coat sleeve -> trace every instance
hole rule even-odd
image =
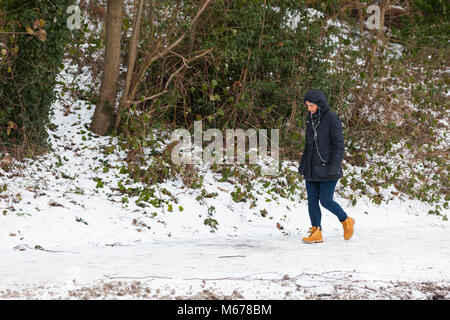
[[[308,123],[306,119],[305,121],[305,144],[303,152],[299,166],[298,170],[299,174],[303,174],[305,159],[305,155],[308,150],[308,145],[307,141],[308,137],[307,123]]]
[[[338,175],[344,155],[344,141],[342,125],[341,121],[336,115],[331,122],[330,132],[331,144],[331,163],[328,170],[328,175]]]
[[[305,159],[305,155],[307,151],[308,145],[306,142],[305,145],[304,149],[300,163],[298,170],[299,174],[303,174],[304,164],[305,160],[303,159]]]

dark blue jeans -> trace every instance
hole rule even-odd
[[[308,206],[309,214],[312,226],[319,227],[322,229],[321,224],[321,220],[322,214],[319,205],[319,199],[321,205],[328,210],[335,214],[341,222],[347,219],[347,215],[339,204],[333,200],[333,196],[336,185],[338,180],[326,182],[315,182],[306,180],[306,187],[308,202]]]

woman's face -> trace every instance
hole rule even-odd
[[[306,104],[308,108],[308,111],[312,114],[313,114],[317,111],[318,107],[317,105],[308,101],[306,101]]]

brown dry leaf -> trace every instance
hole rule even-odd
[[[65,207],[61,204],[56,202],[57,201],[51,200],[50,200],[48,204],[50,205],[48,206],[59,207]]]
[[[3,157],[0,161],[0,167],[3,168],[4,168],[10,165],[12,162],[13,161],[11,156],[7,155]]]
[[[11,132],[11,130],[15,128],[16,126],[14,122],[10,121],[8,123],[7,132],[7,136],[9,136]]]
[[[35,30],[40,29],[41,26],[40,23],[39,19],[36,19],[33,25],[33,27]]]
[[[13,237],[17,235],[14,233],[9,233],[9,236]]]
[[[277,228],[281,230],[285,229],[279,224],[281,223],[277,223]]]
[[[40,41],[45,41],[46,39],[47,34],[45,30],[43,29],[42,29],[37,32],[37,36]]]
[[[26,28],[26,32],[29,34],[34,35],[34,31],[32,29],[32,27],[31,29],[28,25]]]

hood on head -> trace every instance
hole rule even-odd
[[[312,89],[314,90],[309,90],[306,94],[304,98],[304,102],[308,101],[317,105],[319,105],[318,106],[320,110],[320,114],[323,114],[330,109],[327,99],[325,95],[322,91],[317,89]]]

